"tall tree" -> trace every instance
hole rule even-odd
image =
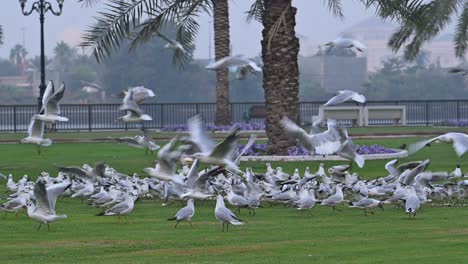
[[[54,48],[54,56],[53,60],[54,68],[59,74],[59,78],[61,81],[65,81],[66,76],[65,75],[69,72],[72,65],[72,61],[76,58],[77,54],[76,50],[71,47],[66,43],[62,41],[58,42]]]
[[[212,0],[213,2],[214,35],[215,43],[215,59],[218,60],[230,55],[229,16],[229,11],[228,0]],[[229,73],[227,69],[216,70],[216,76],[217,80],[216,85],[216,112],[215,123],[218,125],[229,125],[231,121],[229,93]]]
[[[26,57],[28,52],[27,51],[22,45],[18,44],[16,44],[10,51],[10,55],[9,57],[11,62],[15,64],[17,68],[17,74],[20,75],[24,75],[26,70]]]
[[[131,49],[135,49],[139,44],[146,42],[160,33],[166,25],[176,25],[176,40],[180,42],[189,53],[174,52],[174,63],[181,65],[188,63],[191,59],[191,53],[194,48],[194,40],[199,26],[196,19],[201,12],[213,14],[215,39],[215,55],[217,60],[229,55],[230,42],[229,31],[229,9],[228,0],[169,0],[165,1],[153,0],[135,0],[130,3],[120,0],[107,0],[108,12],[103,15],[85,37],[83,45],[92,47],[94,54],[98,60],[110,55],[113,50],[121,45],[122,41],[126,39],[131,39]],[[217,78],[216,93],[216,116],[215,123],[220,124],[230,124],[229,85],[228,70],[219,70],[216,74]],[[100,0],[78,0],[89,5],[97,2]]]

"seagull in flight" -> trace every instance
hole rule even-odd
[[[170,38],[160,33],[157,33],[158,36],[168,42],[164,47],[166,49],[171,49],[175,51],[175,52],[179,51],[186,54],[190,54],[186,50],[181,43],[176,40]]]
[[[120,108],[120,110],[125,111],[126,111],[126,115],[122,116],[117,119],[118,121],[131,122],[136,122],[151,121],[152,117],[144,113],[143,111],[138,104],[138,101],[141,101],[145,99],[138,99],[134,97],[134,93],[138,94],[131,89],[125,96],[123,99],[123,103]]]
[[[348,48],[356,48],[359,52],[364,52],[367,48],[364,44],[356,40],[350,38],[342,37],[344,36],[339,36],[339,37],[332,41],[325,44],[325,46],[329,46],[331,48],[327,51],[329,51],[333,48],[345,49]]]
[[[44,134],[44,129],[45,125],[44,121],[34,118],[38,115],[34,115],[31,120],[28,130],[28,136],[25,138],[21,139],[20,143],[29,143],[36,144],[37,146],[37,151],[40,156],[41,152],[41,146],[45,146],[46,147],[51,145],[52,144],[52,140],[47,138],[45,139],[43,138]]]
[[[251,73],[255,74],[257,72],[261,72],[262,70],[257,64],[243,55],[237,55],[233,56],[228,56],[207,65],[205,68],[209,70],[229,69],[231,67],[235,68],[235,75],[236,79],[243,80]]]
[[[438,142],[451,143],[457,155],[460,157],[468,151],[468,135],[463,133],[451,132],[435,137],[431,139],[418,142],[409,146],[409,154],[413,154],[424,147],[433,142]]]
[[[59,88],[59,89],[55,90],[54,83],[50,81],[44,93],[42,101],[42,107],[39,115],[35,115],[34,118],[48,123],[54,123],[58,121],[63,122],[69,121],[68,118],[60,116],[61,112],[59,104],[59,101],[63,98],[65,90],[65,85],[63,82]]]
[[[349,100],[352,100],[362,104],[366,102],[366,98],[362,95],[350,90],[340,90],[342,91],[338,91],[338,94],[327,101],[324,105],[325,106],[330,106],[340,104],[345,102]]]

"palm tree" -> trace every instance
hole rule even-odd
[[[189,54],[185,53],[174,53],[174,63],[182,66],[191,60],[191,54],[194,49],[194,40],[199,28],[196,19],[201,12],[213,13],[215,40],[215,56],[217,60],[229,55],[230,42],[229,31],[229,10],[228,0],[173,0],[161,2],[152,0],[136,0],[130,3],[119,0],[106,0],[110,11],[97,20],[96,25],[88,31],[83,46],[93,47],[93,52],[98,61],[111,54],[113,50],[119,46],[122,40],[131,39],[131,50],[154,37],[163,29],[166,24],[172,24],[177,27],[176,40],[182,43]],[[215,124],[226,125],[231,123],[229,99],[229,82],[227,70],[219,70],[216,74],[217,79],[216,90],[216,113]],[[91,5],[101,1],[99,0],[78,0],[88,5]],[[148,18],[142,22],[144,16]]]
[[[11,62],[15,64],[17,68],[17,74],[22,75],[24,75],[26,68],[26,57],[28,52],[27,51],[22,45],[18,44],[16,44],[10,51],[10,55],[9,57]]]
[[[54,48],[54,59],[53,57],[54,66],[55,70],[59,72],[59,79],[63,81],[65,77],[65,73],[67,73],[72,65],[71,66],[72,62],[76,57],[77,53],[75,49],[71,48],[68,44],[62,41],[58,43],[57,43],[55,47]]]
[[[215,59],[218,60],[230,55],[229,16],[229,11],[228,0],[212,0],[213,2],[214,35],[215,41]],[[216,110],[215,125],[229,125],[231,122],[229,94],[229,82],[228,69],[216,71]]]

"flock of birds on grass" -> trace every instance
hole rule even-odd
[[[26,175],[16,183],[11,176],[3,176],[7,181],[8,200],[0,206],[0,211],[18,214],[26,207],[28,217],[41,223],[37,228],[68,217],[55,211],[58,196],[67,196],[85,201],[90,205],[103,209],[99,215],[116,216],[119,224],[122,216],[128,223],[127,215],[132,212],[138,199],[151,197],[163,199],[164,204],[178,200],[187,201],[187,205],[179,210],[170,220],[176,221],[175,228],[182,220],[191,223],[195,213],[195,201],[217,199],[213,215],[223,224],[223,231],[228,231],[230,225],[240,225],[247,223],[236,216],[245,207],[252,216],[265,202],[286,204],[298,210],[312,209],[317,204],[341,211],[337,206],[343,204],[363,210],[365,215],[386,204],[401,206],[409,216],[415,216],[421,205],[428,202],[452,205],[455,199],[458,203],[468,196],[468,181],[458,165],[452,173],[427,171],[430,160],[410,162],[397,166],[398,160],[392,160],[385,165],[387,175],[373,180],[364,180],[356,173],[349,172],[354,162],[361,168],[366,164],[364,158],[357,153],[357,147],[348,135],[346,128],[331,120],[326,120],[327,129],[322,132],[323,116],[314,120],[311,131],[307,132],[285,116],[280,122],[286,133],[302,147],[317,155],[338,155],[348,160],[348,164],[334,166],[326,169],[322,163],[314,174],[308,166],[302,176],[297,168],[292,175],[283,172],[281,167],[274,169],[267,162],[265,173],[254,172],[251,167],[242,172],[239,166],[242,156],[256,141],[255,135],[250,135],[248,142],[241,151],[238,147],[240,136],[240,127],[234,126],[223,140],[216,143],[205,130],[199,115],[188,119],[189,135],[182,137],[177,136],[160,148],[143,129],[143,136],[118,138],[117,142],[145,149],[146,153],[159,150],[153,167],[141,168],[149,177],[143,178],[136,174],[127,175],[100,161],[93,168],[87,164],[80,166],[64,166],[56,164],[58,175],[54,178],[47,172],[42,172],[35,182],[30,181]],[[56,91],[52,82],[46,88],[40,113],[32,117],[27,137],[20,141],[37,145],[39,154],[41,146],[52,145],[52,140],[43,138],[45,124],[69,121],[61,115],[59,102],[63,97],[65,89],[64,83]],[[126,113],[116,121],[131,122],[144,122],[152,119],[139,106],[144,99],[155,96],[154,92],[144,87],[135,87],[123,92],[123,100],[120,110]],[[435,141],[451,143],[459,157],[468,150],[468,135],[461,133],[448,133],[443,135],[411,145],[408,152],[413,153]],[[214,70],[236,66],[242,69],[238,74],[243,75],[262,70],[254,63],[243,56],[229,56],[206,67]],[[345,89],[329,100],[324,106],[336,105],[350,100],[365,104],[365,96]],[[361,52],[365,47],[352,40],[340,38],[326,45],[333,47],[357,48]],[[235,209],[235,213],[225,206],[224,198]],[[175,41],[167,48],[180,49]],[[201,170],[199,164],[205,164],[206,168]],[[178,170],[178,162],[182,162],[182,168]]]

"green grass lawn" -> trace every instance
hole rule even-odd
[[[248,216],[245,210],[239,216],[249,222],[243,226],[231,227],[229,233],[221,233],[222,227],[214,218],[214,202],[196,202],[196,212],[192,228],[186,223],[180,223],[177,229],[172,228],[175,223],[164,220],[173,215],[182,205],[178,202],[166,207],[161,207],[161,201],[143,200],[137,202],[135,211],[129,217],[131,223],[116,224],[115,218],[94,216],[101,211],[74,199],[62,198],[57,202],[57,212],[68,214],[68,219],[51,224],[51,231],[42,230],[36,233],[37,224],[22,214],[17,220],[10,215],[7,219],[0,219],[0,263],[214,263],[439,263],[466,263],[468,259],[465,252],[468,241],[468,209],[459,207],[447,208],[424,206],[414,220],[409,220],[402,210],[387,206],[385,212],[377,211],[375,215],[365,217],[361,211],[341,206],[344,212],[331,213],[331,209],[318,206],[307,212],[301,212],[279,205],[264,204],[255,217]],[[86,162],[104,161],[124,173],[137,172],[144,176],[141,169],[152,164],[155,156],[145,156],[144,151],[123,145],[104,143],[59,143],[43,149],[42,156],[37,156],[35,146],[30,145],[8,144],[0,145],[0,173],[13,173],[18,180],[24,173],[34,178],[42,171],[48,171],[55,176],[54,162],[61,165],[80,165]],[[434,144],[401,162],[431,158],[430,170],[437,171],[441,170],[452,171],[457,163],[468,169],[467,157],[458,158],[448,144]],[[388,175],[383,166],[388,161],[367,161],[365,168],[360,169],[355,166],[353,170],[367,179]],[[396,139],[355,140],[359,144],[379,144],[389,147],[394,147],[419,140],[415,138],[400,138]],[[271,165],[281,166],[291,174],[296,167],[303,171],[307,165],[314,171],[318,168],[318,162],[280,162]],[[241,165],[252,167],[258,172],[264,172],[265,163],[247,162]],[[5,191],[5,183],[1,182],[0,193]],[[326,167],[339,163],[326,161]]]

